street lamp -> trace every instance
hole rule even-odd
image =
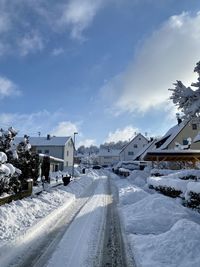
[[[79,133],[78,132],[74,132],[74,137],[73,141],[74,143],[73,156],[73,160],[72,173],[72,177],[74,177],[74,163],[75,149],[75,135]]]

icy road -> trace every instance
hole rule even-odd
[[[47,225],[48,229],[42,235],[40,230],[36,226],[34,232],[32,239],[30,235],[27,239],[23,238],[20,245],[21,249],[18,250],[18,255],[9,260],[5,261],[5,265],[1,265],[1,267],[56,267],[98,267],[119,267],[134,266],[134,263],[127,263],[125,250],[123,245],[121,229],[116,206],[115,188],[111,186],[109,178],[102,173],[94,181],[89,188],[66,209],[63,208],[63,212],[58,217],[56,215],[54,220],[51,215]]]

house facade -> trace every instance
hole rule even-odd
[[[134,156],[139,153],[139,152],[144,146],[148,144],[148,140],[140,133],[139,133],[121,150],[119,156],[121,161],[128,161],[133,160]]]
[[[156,149],[163,150],[171,150],[186,149],[190,148],[192,150],[199,150],[200,148],[200,144],[199,142],[195,143],[193,141],[200,131],[200,120],[197,118],[196,118],[189,120],[179,121],[179,123],[170,129],[169,130],[162,138],[155,143],[156,147]]]
[[[47,137],[29,137],[29,141],[31,145],[32,149],[32,151],[34,151],[40,154],[44,154],[58,159],[62,159],[63,161],[61,164],[60,162],[56,168],[57,169],[62,170],[67,167],[71,167],[73,165],[74,145],[73,141],[71,137],[58,137],[47,135]],[[16,137],[15,140],[16,143],[20,143],[23,139],[23,137]]]
[[[117,163],[119,160],[119,156],[120,150],[112,149],[109,148],[105,149],[100,149],[98,156],[98,164],[102,166],[105,165],[110,166]]]

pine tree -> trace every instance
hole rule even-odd
[[[34,184],[36,185],[37,183],[37,179],[39,175],[39,164],[40,166],[39,156],[38,154],[31,151],[31,145],[29,141],[29,136],[25,135],[24,136],[24,140],[17,145],[17,149],[18,159],[15,159],[13,162],[17,168],[19,168],[22,172],[19,178],[20,178],[21,182],[23,186],[26,185],[26,180],[30,178],[33,179]]]
[[[175,85],[175,89],[168,89],[173,92],[170,98],[173,102],[184,115],[183,117],[189,119],[195,117],[199,117],[200,115],[200,60],[196,65],[195,69],[194,70],[198,75],[198,80],[196,83],[192,83],[191,86],[195,87],[198,89],[194,90],[190,87],[186,87],[181,81],[177,81],[174,85]]]

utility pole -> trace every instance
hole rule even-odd
[[[74,136],[73,140],[74,144],[73,155],[73,160],[72,173],[72,177],[74,177],[74,164],[75,150],[76,150],[75,147],[75,135],[79,133],[78,132],[74,132]]]

